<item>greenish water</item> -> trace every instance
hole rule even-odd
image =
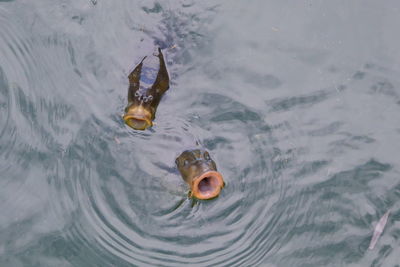
[[[0,1],[0,266],[399,266],[400,208],[399,156],[400,146],[400,4],[396,1],[183,1],[130,1],[78,0]],[[155,44],[164,48],[172,85],[160,104],[152,130],[137,132],[124,125],[121,115],[125,106],[128,84],[127,75],[141,58],[153,50]],[[219,198],[193,206],[187,195],[188,189],[174,167],[174,159],[186,148],[194,146],[196,141],[209,150],[227,184]],[[391,213],[384,231],[375,248],[368,250],[374,227],[381,216],[390,209]]]

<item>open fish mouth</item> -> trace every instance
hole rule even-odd
[[[198,199],[211,199],[217,197],[220,193],[220,192],[224,185],[224,182],[222,176],[219,172],[215,171],[208,171],[203,173],[199,176],[193,179],[192,188],[192,196]]]
[[[132,128],[138,130],[144,130],[147,128],[152,126],[151,116],[150,112],[145,109],[142,107],[135,107],[133,108],[128,110],[128,111],[124,116],[123,118],[126,124]]]

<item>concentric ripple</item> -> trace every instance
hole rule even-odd
[[[0,6],[0,23],[3,25],[0,30],[0,99],[0,137],[2,141],[0,144],[0,171],[4,177],[1,182],[5,186],[10,183],[17,191],[26,179],[17,179],[17,177],[23,177],[27,175],[25,170],[21,169],[17,166],[22,165],[26,166],[29,163],[20,157],[26,151],[32,149],[31,144],[26,143],[19,140],[23,131],[29,131],[29,126],[26,128],[26,123],[33,119],[35,108],[23,92],[22,88],[27,86],[31,77],[30,67],[32,66],[32,58],[30,54],[30,42],[24,37],[25,31],[19,24],[13,23],[7,19],[11,14],[5,9]],[[13,199],[7,199],[7,202],[13,203]],[[32,100],[36,99],[34,94],[31,94]]]
[[[272,171],[272,162],[268,163],[268,151],[272,152],[265,142],[261,142],[259,137],[238,133],[223,136],[211,135],[209,131],[202,130],[193,124],[172,116],[167,120],[161,121],[154,127],[151,134],[138,133],[118,137],[119,142],[114,141],[116,137],[106,131],[107,126],[99,120],[93,119],[87,122],[67,151],[64,163],[65,171],[73,166],[73,173],[66,172],[65,183],[73,183],[69,198],[77,201],[79,217],[72,225],[79,225],[78,232],[72,231],[66,236],[72,240],[84,238],[85,243],[91,244],[93,254],[98,256],[111,255],[110,263],[118,259],[133,264],[176,266],[185,264],[206,265],[239,265],[244,262],[258,262],[273,244],[268,238],[281,214],[273,207],[279,199],[270,198],[271,194],[281,187],[279,183],[268,178]],[[202,146],[210,150],[226,180],[227,184],[218,200],[214,201],[194,203],[187,197],[187,188],[174,167],[174,159],[181,150],[194,145],[200,140]],[[231,112],[233,105],[239,105],[227,99],[230,103],[224,111],[209,111],[224,113]],[[237,127],[245,124],[228,120],[220,123]],[[104,133],[97,136],[91,136],[93,132]],[[132,132],[128,127],[123,127],[125,132]],[[246,138],[248,142],[237,142]],[[241,151],[240,156],[233,151]],[[174,124],[170,121],[175,118]]]

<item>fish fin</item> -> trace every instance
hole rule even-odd
[[[140,73],[142,65],[144,60],[147,56],[144,56],[142,60],[140,62],[128,76],[129,82],[132,83],[138,81],[140,77]]]

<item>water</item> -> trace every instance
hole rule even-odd
[[[400,148],[400,39],[398,35],[400,4],[396,1],[296,1],[127,1],[79,0],[2,1],[0,5],[0,210],[0,266],[399,266],[400,194],[398,152]],[[164,48],[172,83],[171,88],[161,102],[153,129],[143,132],[134,131],[122,123],[121,115],[125,106],[128,83],[127,75],[139,60],[154,49],[154,42]],[[194,205],[187,197],[187,188],[174,167],[174,158],[198,142],[209,150],[227,184],[219,198]],[[374,226],[389,208],[391,212],[385,229],[374,250],[367,250]]]

